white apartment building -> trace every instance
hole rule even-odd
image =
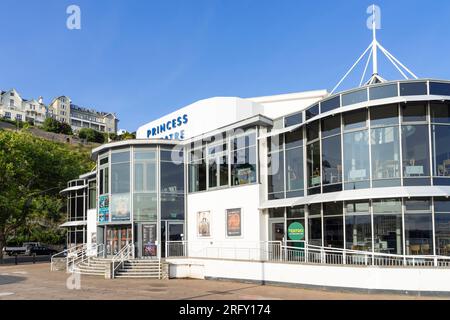
[[[42,124],[46,118],[47,109],[43,102],[42,96],[37,100],[33,99],[29,100],[23,99],[20,95],[15,89],[12,89],[8,91],[0,91],[0,117],[10,120],[26,121],[30,121],[36,124]]]

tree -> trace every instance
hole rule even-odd
[[[36,232],[46,232],[48,240],[60,232],[56,226],[61,222],[63,215],[64,202],[59,194],[60,190],[66,186],[67,181],[77,178],[81,174],[92,169],[93,165],[87,152],[80,152],[72,149],[66,145],[45,140],[34,136],[27,132],[0,131],[0,248],[3,248],[12,235],[20,237],[27,228]],[[0,262],[3,258],[3,254],[0,249]]]
[[[80,130],[78,134],[79,138],[84,139],[85,139],[89,142],[103,143],[105,142],[105,138],[103,134],[93,129],[89,128],[84,128]]]
[[[44,122],[42,128],[44,131],[69,135],[73,134],[71,126],[69,124],[58,121],[56,119],[52,118],[46,118]]]

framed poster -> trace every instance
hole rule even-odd
[[[112,196],[111,205],[111,220],[114,221],[129,221],[130,219],[130,195],[127,193],[123,194],[116,194]]]
[[[103,195],[99,197],[99,201],[98,220],[100,222],[109,222],[109,195]]]
[[[146,224],[142,225],[142,255],[145,257],[157,256],[157,247],[156,242],[157,238],[156,229],[156,224]]]
[[[204,211],[202,212],[198,212],[197,215],[197,223],[198,237],[210,237],[211,235],[211,228],[210,211]]]
[[[230,237],[238,237],[242,236],[242,219],[241,210],[242,209],[239,208],[235,209],[230,209],[226,210],[226,220],[227,236]]]

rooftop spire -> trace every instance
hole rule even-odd
[[[381,12],[379,7],[374,4],[367,9],[367,13],[371,14],[367,24],[368,28],[372,30],[372,35],[373,37],[372,42],[334,88],[330,94],[333,94],[364,57],[368,54],[367,61],[365,67],[359,86],[368,85],[385,82],[386,80],[381,77],[378,72],[378,50],[380,50],[405,79],[409,79],[408,74],[417,80],[417,76],[412,72],[379,43],[377,39],[377,29],[381,29]],[[368,81],[364,82],[364,81],[370,62],[372,62],[372,75]]]

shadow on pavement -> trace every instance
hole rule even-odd
[[[27,278],[19,276],[15,276],[5,275],[7,276],[0,275],[0,286],[3,285],[12,284],[23,281]]]

